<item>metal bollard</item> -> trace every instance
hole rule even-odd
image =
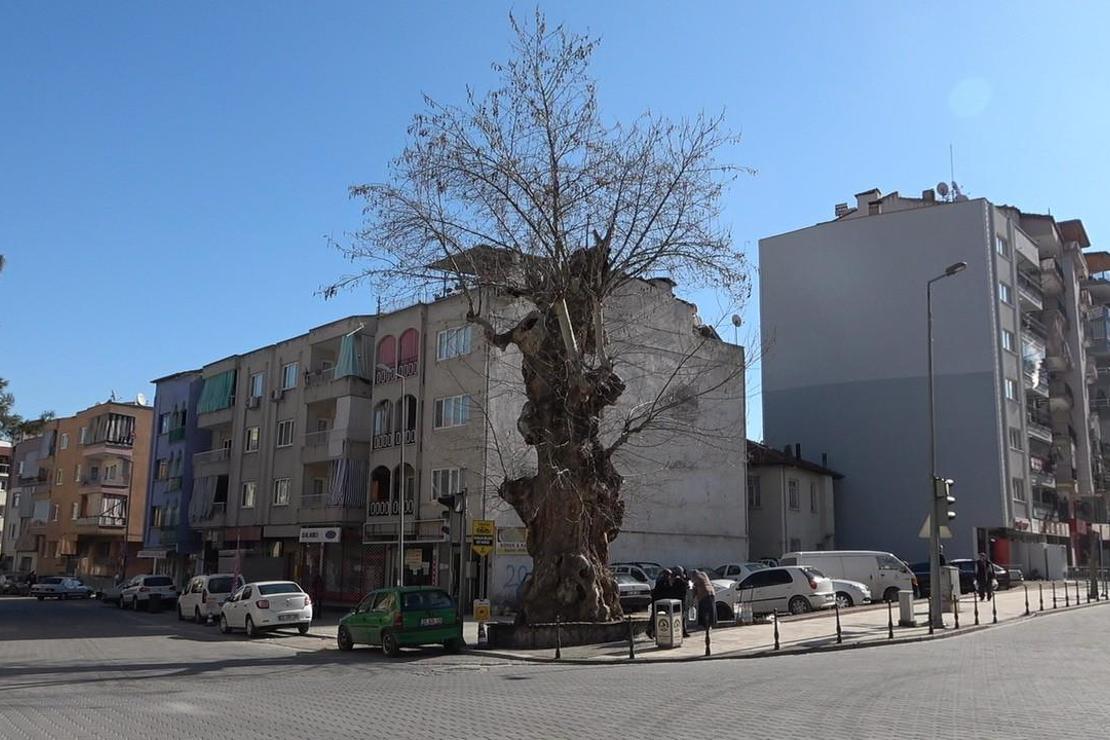
[[[1084,602],[1088,604],[1091,603],[1091,591],[1088,584],[1088,588],[1086,590],[1086,602]]]
[[[626,617],[628,632],[629,660],[635,660],[635,653],[633,627],[631,616]]]
[[[561,659],[561,616],[557,614],[556,617],[556,647],[554,659],[557,661]]]
[[[711,654],[710,638],[711,624],[712,620],[708,618],[705,628],[705,651],[704,655],[708,658]]]
[[[978,599],[976,594],[973,594],[973,599],[974,625],[979,626],[980,622],[980,618],[978,604]]]
[[[960,627],[959,614],[959,599],[954,589],[951,596],[953,603],[954,627],[957,631]]]
[[[1066,579],[1063,584],[1063,588],[1065,593],[1065,607],[1070,607],[1071,603],[1070,602],[1070,590],[1067,584]]]
[[[1075,599],[1075,605],[1078,606],[1080,605],[1080,584],[1078,580],[1075,583],[1076,596]]]
[[[991,600],[992,612],[992,624],[997,624],[997,615],[996,604],[997,598],[992,596]]]
[[[836,621],[836,644],[842,644],[842,630],[840,618],[839,603],[834,600],[834,606]]]
[[[1024,591],[1025,609],[1025,616],[1029,616],[1030,614],[1029,598],[1028,593],[1028,589],[1027,585],[1023,586]]]
[[[1057,601],[1055,585],[1054,579],[1051,583],[1052,595],[1052,607],[1054,610],[1057,609]]]
[[[777,613],[773,614],[774,626],[774,650],[778,651],[780,648],[780,638]]]
[[[894,637],[893,625],[892,610],[892,601],[887,600],[888,610],[888,639],[893,639]]]
[[[1038,583],[1039,605],[1039,610],[1044,612],[1043,583]]]

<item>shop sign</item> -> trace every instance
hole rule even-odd
[[[167,556],[167,550],[163,549],[157,550],[140,550],[136,556],[140,559],[165,559]]]
[[[479,556],[489,556],[493,551],[496,532],[496,526],[494,520],[472,520],[471,525],[471,539],[472,549],[475,554]]]
[[[496,536],[496,553],[499,555],[527,555],[527,531],[526,527],[502,527],[497,529]]]
[[[299,534],[299,543],[337,543],[340,541],[341,529],[338,527],[301,527]]]

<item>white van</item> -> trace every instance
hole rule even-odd
[[[916,591],[916,579],[907,565],[891,553],[878,551],[811,551],[786,553],[780,560],[781,565],[811,566],[822,572],[826,577],[860,582],[868,586],[872,594],[886,601],[895,601],[899,590]]]

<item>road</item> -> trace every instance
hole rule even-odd
[[[178,622],[174,614],[125,613],[97,602],[55,602],[0,598],[0,738],[355,737],[421,738],[644,737],[664,731],[670,737],[879,738],[1037,738],[1068,735],[1094,737],[1110,735],[1110,719],[1101,709],[1110,680],[1110,608],[1098,607],[1040,616],[1026,622],[937,641],[803,656],[654,665],[600,666],[516,664],[473,655],[449,656],[431,648],[391,662],[370,648],[342,654],[324,640],[291,634],[250,641],[240,635],[225,637],[214,628]]]

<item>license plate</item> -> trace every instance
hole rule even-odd
[[[279,621],[292,621],[297,618],[297,615],[288,614],[284,615],[279,615]]]
[[[442,618],[435,617],[437,618],[424,618],[420,621],[421,626],[436,626],[442,624]]]

